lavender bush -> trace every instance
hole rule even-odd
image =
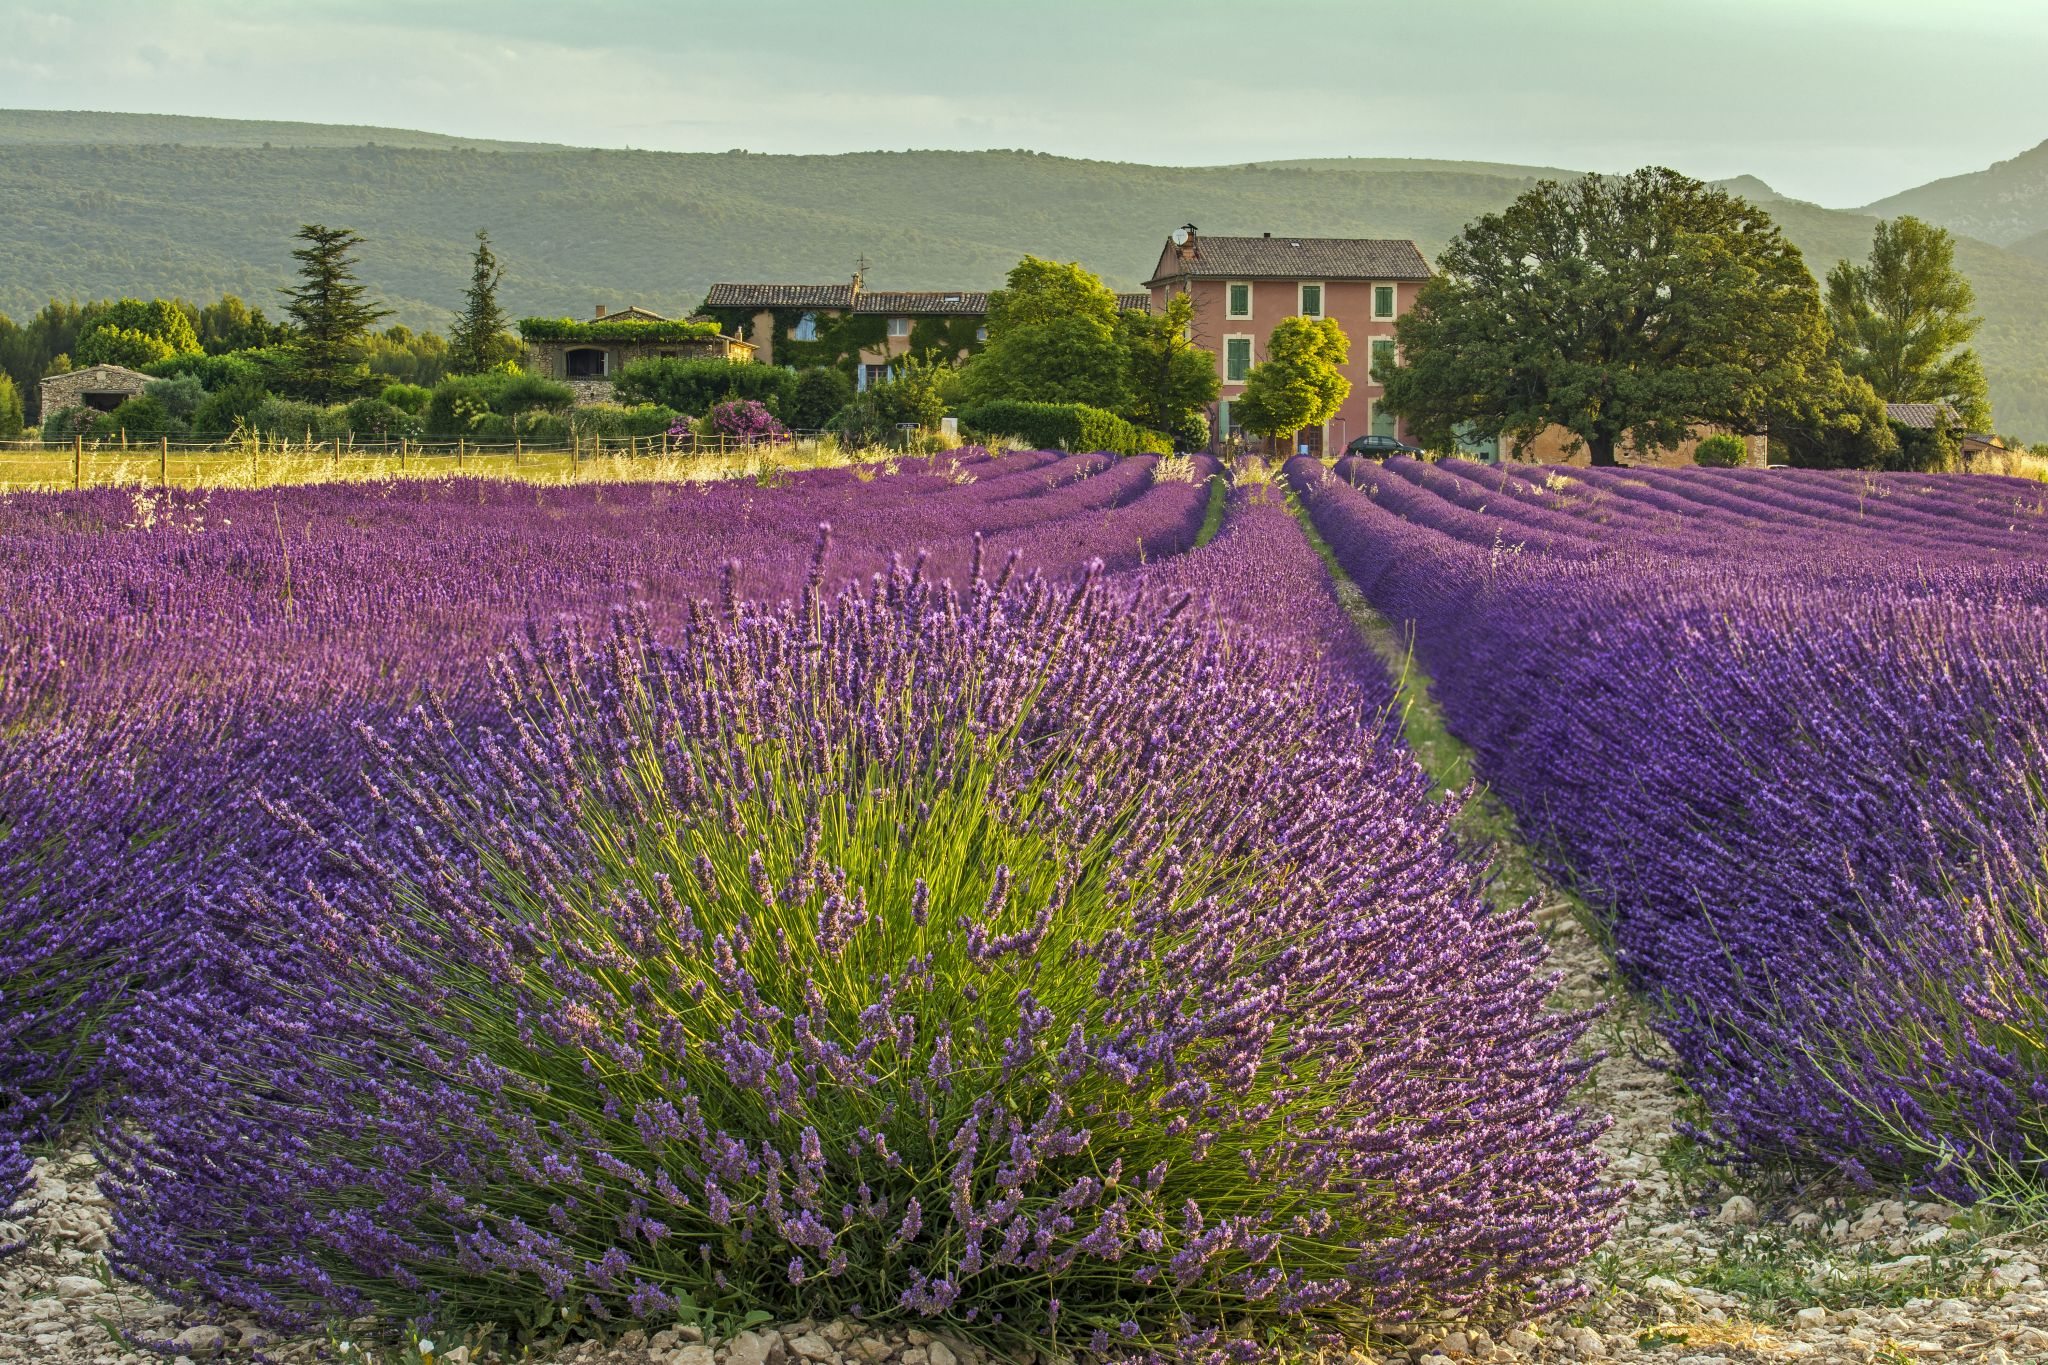
[[[0,1122],[0,1223],[27,1217],[29,1210],[25,1200],[34,1183],[33,1165],[22,1147],[19,1136]],[[25,1238],[8,1239],[4,1233],[0,1233],[0,1260],[22,1249],[27,1245]]]
[[[394,839],[372,843],[300,806],[279,809],[333,864],[295,893],[255,884],[214,921],[213,979],[152,995],[119,1053],[123,1095],[104,1127],[121,1269],[164,1290],[287,1322],[368,1312],[587,1330],[756,1312],[930,1319],[991,1343],[1126,1358],[1258,1359],[1420,1318],[1534,1312],[1572,1295],[1560,1274],[1601,1240],[1616,1197],[1599,1185],[1593,1123],[1569,1103],[1581,1019],[1545,1012],[1540,946],[1526,917],[1489,911],[1421,772],[1313,683],[1241,666],[1194,613],[1083,582],[973,580],[959,594],[904,569],[833,597],[812,588],[779,608],[732,601],[662,637],[643,616],[527,651],[498,668],[496,713],[477,724],[427,710],[374,736],[373,788]]]
[[[1950,1197],[2032,1196],[2048,1177],[2048,1054],[2042,1046],[2043,871],[2048,835],[2048,523],[2039,496],[1974,478],[1793,476],[1757,471],[1569,471],[1537,477],[1473,466],[1340,465],[1336,480],[1302,461],[1289,468],[1335,552],[1381,609],[1412,624],[1448,717],[1529,834],[1608,922],[1618,965],[1666,1011],[1662,1028],[1707,1110],[1710,1136],[1749,1165],[1822,1164],[1863,1183],[1897,1182]]]

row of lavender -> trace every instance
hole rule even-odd
[[[1722,1145],[1755,1165],[1812,1164],[1964,1198],[2039,1189],[2048,1119],[2048,957],[2048,687],[2048,513],[2038,488],[1997,479],[1649,470],[1577,471],[1537,479],[1469,464],[1341,464],[1333,475],[1298,461],[1288,471],[1342,563],[1379,608],[1410,624],[1448,719],[1530,836],[1607,921],[1626,978],[1665,1005],[1662,1026]]]
[[[363,1313],[547,1333],[768,1314],[921,1318],[997,1345],[1133,1358],[1251,1359],[1423,1317],[1536,1312],[1575,1293],[1566,1273],[1612,1221],[1587,1118],[1569,1103],[1581,1020],[1544,1012],[1540,947],[1526,917],[1491,912],[1420,772],[1381,729],[1388,683],[1355,643],[1315,558],[1282,509],[1240,490],[1216,540],[1189,553],[1207,490],[1155,480],[1151,464],[1012,457],[944,472],[687,495],[602,509],[479,484],[370,509],[315,489],[134,530],[79,525],[125,512],[84,498],[13,506],[4,544],[22,622],[82,576],[115,624],[63,635],[8,687],[7,907],[33,947],[0,953],[5,1102],[47,1125],[90,1090],[117,1214],[117,1269],[194,1305],[300,1324]],[[932,553],[834,593],[826,585],[922,547]]]

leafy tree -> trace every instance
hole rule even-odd
[[[1887,420],[1884,403],[1866,380],[1846,374],[1838,363],[1829,358],[1815,368],[1812,383],[1776,396],[1765,410],[1764,425],[1768,431],[1773,460],[1804,468],[1898,468],[1901,452],[1895,428]]]
[[[198,341],[208,355],[217,355],[278,344],[287,338],[287,329],[269,322],[260,309],[253,310],[238,296],[230,294],[198,310],[196,329]]]
[[[451,372],[451,349],[448,340],[433,332],[416,332],[403,325],[395,325],[368,337],[365,343],[365,356],[372,379],[383,383],[398,382],[431,387]]]
[[[463,307],[449,336],[449,362],[453,374],[472,374],[484,372],[514,357],[518,344],[508,335],[510,320],[497,302],[497,292],[505,270],[491,250],[486,230],[478,229],[470,283]]]
[[[78,367],[107,364],[139,368],[178,356],[201,353],[201,347],[189,315],[175,301],[124,299],[101,307],[94,318],[80,332],[71,353]]]
[[[1974,428],[1989,426],[1990,410],[1986,378],[1975,351],[1964,347],[1980,328],[1972,285],[1955,266],[1952,234],[1909,215],[1877,224],[1868,263],[1839,262],[1826,277],[1826,301],[1837,357],[1848,374],[1864,378],[1886,402],[1947,402]]]
[[[990,294],[986,347],[965,366],[963,382],[965,397],[976,403],[1003,400],[1078,402],[1121,413],[1129,406],[1128,360],[1119,328],[1119,310],[1115,294],[1096,275],[1075,263],[1062,264],[1028,255],[1008,273],[1006,287]]]
[[[798,372],[784,411],[785,424],[795,431],[815,431],[824,429],[833,416],[854,399],[855,387],[853,378],[836,367],[815,366]]]
[[[25,422],[24,406],[20,392],[12,378],[5,371],[0,371],[0,441],[21,437]]]
[[[390,315],[389,311],[366,302],[366,288],[356,280],[354,251],[364,239],[349,229],[306,223],[296,235],[306,245],[291,252],[299,264],[300,284],[285,292],[288,301],[286,310],[293,322],[294,388],[315,402],[328,403],[363,392],[371,383],[364,355],[366,337],[372,325]]]
[[[207,397],[204,386],[197,376],[187,374],[175,377],[155,379],[144,387],[143,393],[181,421],[190,419]]]
[[[211,391],[192,416],[191,424],[193,432],[208,436],[226,436],[253,426],[257,414],[272,397],[261,381],[251,376],[244,375],[230,379],[220,387]]]
[[[1214,354],[1193,344],[1188,334],[1193,318],[1193,299],[1182,293],[1171,298],[1164,313],[1127,311],[1119,314],[1118,323],[1126,357],[1126,385],[1130,394],[1129,418],[1137,425],[1173,436],[1182,449],[1202,449],[1208,444],[1204,409],[1218,398],[1220,387]]]
[[[124,432],[131,436],[179,434],[186,430],[186,423],[155,398],[146,393],[121,402],[110,414],[104,426],[109,433]]]
[[[1242,396],[1233,402],[1233,416],[1240,416],[1246,431],[1272,438],[1288,437],[1305,428],[1323,425],[1339,410],[1352,385],[1339,368],[1348,361],[1349,341],[1334,319],[1312,319],[1297,316],[1284,319],[1270,333],[1264,361],[1250,368]]]
[[[1385,381],[1385,406],[1406,417],[1426,444],[1450,446],[1461,426],[1527,438],[1556,423],[1590,449],[1593,464],[1611,465],[1624,433],[1643,446],[1675,446],[1698,424],[1756,431],[1771,403],[1825,386],[1827,331],[1816,284],[1799,253],[1761,208],[1663,168],[1647,168],[1622,177],[1539,183],[1504,211],[1472,222],[1439,258],[1440,273],[1421,288],[1417,305],[1396,324],[1401,358]]]

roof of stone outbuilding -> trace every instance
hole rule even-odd
[[[109,379],[116,379],[136,383],[145,384],[152,381],[153,376],[130,368],[112,364],[100,364],[44,376],[40,382],[47,383],[53,380],[73,380],[89,375]]]
[[[703,304],[708,308],[744,308],[765,309],[792,308],[849,310],[853,307],[854,287],[849,284],[716,283],[712,285]]]
[[[853,311],[858,314],[921,315],[985,315],[989,309],[987,292],[949,291],[865,292],[858,294]]]
[[[1185,275],[1199,278],[1398,281],[1430,279],[1431,270],[1419,247],[1410,239],[1351,239],[1275,236],[1227,237],[1202,234],[1195,237],[1195,256],[1185,261],[1176,258],[1176,243],[1168,241],[1153,282]]]
[[[1149,311],[1151,298],[1149,293],[1140,292],[1136,293],[1119,293],[1116,296],[1120,311],[1131,311],[1138,312]]]
[[[1962,418],[1955,408],[1944,402],[1886,403],[1886,416],[1890,421],[1912,429],[1931,430],[1939,424],[1955,427],[1962,426]]]

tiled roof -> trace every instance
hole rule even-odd
[[[1159,280],[1183,274],[1195,277],[1300,279],[1314,281],[1349,280],[1395,281],[1428,279],[1432,271],[1417,244],[1406,239],[1348,239],[1274,236],[1228,237],[1200,235],[1195,239],[1196,257],[1185,262],[1177,260],[1170,241],[1159,265]]]
[[[922,315],[986,315],[988,293],[959,291],[919,291],[915,292],[862,292],[853,306],[856,314]]]
[[[1150,294],[1145,292],[1137,293],[1119,293],[1116,297],[1120,311],[1144,312],[1150,309]]]
[[[1890,421],[1912,429],[1931,430],[1939,423],[1954,427],[1962,426],[1960,414],[1948,403],[1915,402],[1911,403],[1886,403],[1886,416]]]
[[[775,284],[717,283],[712,285],[703,305],[708,308],[741,308],[762,309],[793,308],[849,310],[853,305],[854,293],[852,284]]]
[[[627,307],[606,313],[601,311],[593,316],[591,321],[633,321],[668,321],[663,315],[637,305]]]

